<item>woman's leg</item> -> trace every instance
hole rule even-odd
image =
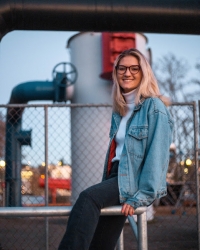
[[[120,235],[127,217],[123,216],[100,216],[100,218],[94,235],[91,243],[90,246],[89,250],[114,250],[115,247]]]
[[[92,244],[91,249],[100,249],[104,250],[107,249],[112,250],[112,248],[104,248],[107,246],[101,248],[97,248],[96,244],[99,245],[99,240],[105,237],[104,244],[109,244],[110,241],[116,241],[118,238],[123,227],[125,220],[125,216],[113,216],[99,217],[101,208],[115,205],[119,205],[119,197],[118,182],[117,177],[113,177],[89,188],[82,192],[76,202],[73,208],[68,221],[67,229],[58,249],[61,250],[88,250],[91,242],[95,233],[95,237],[95,238]],[[106,226],[103,233],[101,228]],[[119,223],[117,218],[120,218],[120,223]],[[109,223],[105,224],[106,220]],[[97,228],[96,233],[95,232],[96,229]]]

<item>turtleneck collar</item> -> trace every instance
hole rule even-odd
[[[122,93],[122,94],[124,97],[127,104],[131,104],[134,103],[136,93],[136,89],[133,90],[127,93]]]

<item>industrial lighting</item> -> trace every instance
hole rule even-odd
[[[26,169],[25,171],[21,171],[21,177],[24,178],[28,179],[33,176],[33,172],[30,170],[27,171]]]
[[[187,158],[189,159],[186,159],[186,165],[188,166],[192,165],[192,163],[191,159]]]
[[[0,160],[0,167],[5,167],[6,164],[4,160]]]
[[[61,166],[62,166],[62,161],[58,161],[58,165]]]
[[[187,174],[188,174],[188,168],[184,168],[184,173]]]

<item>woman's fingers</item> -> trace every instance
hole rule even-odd
[[[126,215],[125,212],[127,205],[128,204],[123,204],[121,212],[122,214]]]
[[[130,215],[131,217],[134,213],[134,209],[131,205],[127,204],[123,204],[121,212],[123,214],[126,216]]]

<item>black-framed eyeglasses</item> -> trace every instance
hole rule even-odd
[[[118,65],[117,67],[116,65],[116,70],[118,74],[122,74],[121,75],[126,73],[127,69],[129,69],[130,73],[134,75],[138,73],[139,72],[141,68],[140,65],[132,65],[128,67],[127,67],[123,65]]]

